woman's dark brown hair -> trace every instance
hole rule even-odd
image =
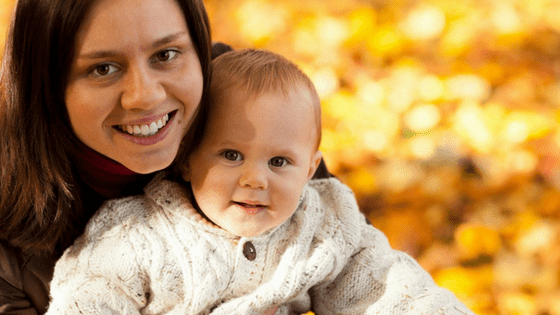
[[[0,239],[15,247],[31,252],[52,251],[70,231],[82,208],[71,157],[78,141],[72,130],[64,100],[70,67],[74,56],[76,39],[79,29],[95,2],[91,0],[18,0],[6,42],[0,77]],[[210,67],[211,50],[210,27],[202,0],[176,0],[182,10],[200,61],[204,79],[202,105],[206,103],[211,72]],[[199,115],[207,110],[199,108]]]

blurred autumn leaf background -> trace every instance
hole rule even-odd
[[[295,61],[315,82],[323,103],[324,138],[322,148],[329,170],[354,189],[361,207],[374,225],[386,233],[393,246],[414,256],[433,276],[437,283],[451,290],[477,314],[541,314],[560,315],[560,64],[560,0],[385,0],[311,0],[205,0],[212,23],[214,40],[225,42],[236,48],[254,47],[271,49]],[[13,0],[0,0],[0,38],[3,42]]]

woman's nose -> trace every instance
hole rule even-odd
[[[125,80],[125,87],[121,99],[122,107],[129,110],[134,109],[149,110],[166,99],[166,91],[159,81],[156,71],[148,68],[136,67],[130,67]]]
[[[239,183],[241,187],[247,188],[258,189],[263,189],[261,190],[267,189],[268,184],[268,180],[266,174],[266,170],[263,170],[257,167],[248,167],[243,173],[240,178]]]

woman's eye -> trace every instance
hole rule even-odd
[[[93,70],[94,75],[99,76],[106,76],[111,74],[117,71],[119,69],[118,68],[112,65],[108,64],[103,64],[96,66]]]
[[[275,157],[271,159],[270,158],[269,164],[274,167],[280,167],[285,166],[288,162],[285,158],[279,157]]]
[[[175,58],[178,53],[177,51],[171,50],[163,50],[165,51],[158,52],[156,55],[157,60],[161,62],[169,61],[170,60]]]
[[[229,150],[231,151],[225,151],[223,154],[223,155],[227,160],[232,161],[240,161],[241,159],[241,155],[239,152],[233,151]]]

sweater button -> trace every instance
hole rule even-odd
[[[251,261],[255,260],[256,256],[256,250],[253,244],[249,241],[243,245],[243,253],[246,258],[250,261]]]

